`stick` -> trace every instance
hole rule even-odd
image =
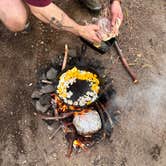
[[[133,84],[134,82],[135,84],[139,82],[138,81],[136,77],[135,73],[132,72],[125,58],[124,57],[124,56],[121,49],[120,48],[118,43],[116,39],[115,41],[115,47],[117,51],[121,61],[126,70],[132,79],[133,80]]]
[[[74,114],[72,113],[74,112],[68,112],[70,113],[66,113],[61,116],[57,116],[56,118],[56,116],[52,117],[47,116],[49,117],[45,116],[41,116],[42,119],[49,120],[59,120],[64,119]]]
[[[54,137],[62,127],[60,125],[52,134],[49,138],[49,140],[53,139]]]
[[[60,70],[64,70],[66,67],[68,56],[68,46],[69,45],[65,44],[65,53],[63,62],[62,69]]]
[[[42,83],[46,83],[47,84],[52,85],[52,82],[47,80],[41,80]]]
[[[97,103],[99,102],[95,102],[96,105],[98,109],[100,117],[101,117],[102,125],[103,125],[104,135],[103,134],[104,140],[106,138],[106,134],[107,132],[105,126],[105,121],[103,112],[101,111],[104,111],[99,108],[101,108],[99,104]]]
[[[64,113],[60,116],[56,116],[52,117],[53,116],[44,115],[40,113],[36,113],[35,111],[35,115],[38,115],[41,119],[48,120],[58,120],[56,121],[63,119],[64,119],[74,114],[72,113],[74,112],[70,112]]]
[[[112,129],[113,127],[113,122],[110,115],[106,109],[104,108],[103,104],[99,102],[99,104],[102,110],[106,113],[111,126]]]
[[[67,140],[69,144],[68,145],[68,150],[66,155],[69,159],[73,150],[73,143],[76,137],[76,132],[75,128],[71,127],[73,128],[69,128],[71,129],[71,133],[67,133],[66,136]]]

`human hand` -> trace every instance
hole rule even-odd
[[[100,30],[99,26],[98,25],[90,24],[89,25],[81,26],[80,25],[78,31],[80,36],[88,40],[89,41],[91,41],[93,43],[100,43],[102,39],[101,38],[99,35],[98,31]]]
[[[123,20],[123,15],[121,7],[120,2],[115,0],[115,1],[112,2],[110,11],[111,13],[112,18],[110,19],[112,19],[111,22],[112,27],[114,27],[116,24],[117,19],[120,19],[120,22],[124,21]]]

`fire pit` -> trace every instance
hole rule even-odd
[[[51,122],[58,121],[59,125],[58,129],[51,135],[50,139],[52,139],[55,135],[59,129],[62,129],[68,142],[68,150],[67,155],[69,158],[74,148],[76,150],[81,149],[85,151],[93,145],[103,139],[103,138],[110,137],[112,132],[113,126],[112,116],[105,106],[106,102],[115,92],[110,85],[106,87],[102,86],[99,75],[95,70],[91,68],[87,68],[88,64],[85,66],[71,66],[62,71],[59,70],[61,66],[53,65],[48,67],[40,73],[41,77],[38,78],[37,89],[33,92],[32,96],[33,102],[36,108],[36,114],[42,119]]]

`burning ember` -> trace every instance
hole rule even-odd
[[[58,129],[54,132],[50,139],[52,139],[59,129],[63,129],[63,131],[68,142],[68,150],[67,155],[69,158],[74,148],[76,150],[81,149],[86,151],[93,145],[101,140],[107,136],[110,137],[112,132],[113,124],[112,117],[105,107],[106,101],[112,94],[114,92],[111,85],[104,89],[100,84],[99,77],[97,73],[93,72],[95,70],[89,70],[85,67],[78,67],[74,66],[69,69],[62,72],[53,66],[52,66],[41,72],[42,78],[40,77],[37,84],[38,88],[33,92],[32,96],[37,112],[36,114],[42,119],[49,122],[58,121],[60,125]]]

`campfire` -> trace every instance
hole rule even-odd
[[[84,151],[86,151],[96,143],[100,142],[99,141],[111,136],[112,131],[113,127],[113,120],[114,116],[112,111],[111,113],[106,107],[107,101],[110,100],[114,93],[115,92],[110,84],[106,85],[102,85],[100,76],[95,70],[91,68],[87,68],[88,64],[85,66],[79,66],[80,58],[78,63],[72,66],[66,67],[67,59],[67,49],[66,47],[64,62],[63,60],[62,71],[59,65],[52,65],[43,70],[40,74],[41,76],[38,80],[37,87],[35,91],[33,92],[32,97],[36,110],[35,114],[44,120],[51,123],[55,121],[59,122],[59,126],[52,134],[49,138],[53,139],[57,132],[62,129],[66,139],[68,143],[68,147],[67,156],[70,157],[73,150],[77,151],[77,150],[81,149]],[[73,58],[72,60],[69,62],[73,62]]]

